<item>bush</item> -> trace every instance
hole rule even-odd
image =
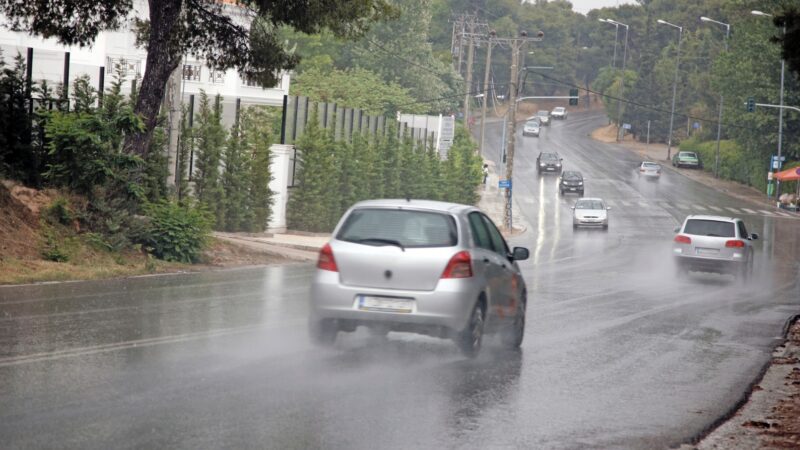
[[[45,209],[44,216],[47,221],[52,224],[69,225],[74,219],[74,215],[70,208],[67,200],[63,197],[58,197]]]
[[[144,209],[149,221],[145,228],[145,232],[141,242],[157,257],[164,260],[191,263],[197,262],[202,251],[207,244],[212,225],[214,221],[212,215],[202,208],[190,205],[183,205],[169,201],[160,202],[146,205]]]

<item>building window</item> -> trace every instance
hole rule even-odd
[[[183,74],[182,79],[190,81],[200,81],[201,67],[200,65],[190,64],[183,64]]]
[[[117,70],[121,70],[123,75],[126,77],[138,77],[141,73],[141,61],[136,59],[129,59],[122,57],[117,58],[109,57],[107,59],[107,66],[112,73],[117,73]]]
[[[210,69],[209,68],[210,74],[210,82],[212,83],[219,84],[223,84],[225,81],[225,71]]]

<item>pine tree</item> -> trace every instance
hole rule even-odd
[[[390,123],[387,127],[386,134],[381,137],[378,146],[378,152],[380,164],[380,170],[382,174],[383,182],[383,198],[398,198],[402,197],[401,182],[402,161],[399,152],[400,143],[397,137],[397,129],[396,124]]]
[[[177,148],[176,188],[176,195],[178,202],[182,204],[189,199],[189,189],[188,170],[189,158],[191,151],[192,139],[192,129],[188,127],[187,112],[186,107],[182,107]]]
[[[274,193],[270,190],[269,185],[272,179],[270,166],[271,160],[271,154],[270,147],[274,140],[273,134],[270,126],[273,116],[268,108],[258,107],[250,107],[243,115],[244,127],[250,161],[249,192],[247,199],[248,203],[248,230],[256,232],[264,231],[271,217]]]
[[[221,97],[217,96],[213,108],[205,92],[201,90],[200,103],[198,114],[198,125],[193,135],[195,144],[196,163],[195,180],[195,191],[197,200],[216,217],[215,229],[223,229],[225,225],[224,214],[224,192],[222,186],[220,174],[220,166],[223,148],[225,141],[225,131],[221,122]]]
[[[39,168],[31,150],[30,143],[31,131],[27,105],[25,86],[25,72],[26,64],[24,58],[18,53],[12,66],[7,68],[0,52],[0,108],[0,173],[5,173],[24,182],[31,182],[36,180]]]
[[[250,182],[250,161],[246,152],[248,143],[240,121],[232,127],[223,156],[224,168],[222,176],[222,185],[224,192],[225,201],[223,206],[225,219],[225,231],[239,231],[249,228],[247,199]]]
[[[303,134],[296,144],[299,154],[301,166],[297,176],[297,186],[291,193],[287,208],[287,215],[289,227],[299,230],[317,232],[330,232],[335,224],[332,220],[333,215],[332,210],[336,207],[338,179],[335,173],[335,162],[333,152],[333,143],[328,133],[321,129],[318,122],[317,107],[313,111]]]

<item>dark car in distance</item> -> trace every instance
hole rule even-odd
[[[540,152],[537,158],[537,170],[540,175],[543,173],[553,173],[560,174],[562,170],[562,159],[556,152]]]
[[[584,194],[584,181],[581,173],[577,171],[564,171],[559,180],[559,191],[561,195],[571,192],[577,193],[581,198]]]

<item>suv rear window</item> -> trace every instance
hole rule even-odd
[[[557,161],[558,159],[557,155],[553,153],[543,153],[540,155],[540,159],[543,160]]]
[[[455,221],[452,216],[446,214],[423,211],[395,209],[364,208],[354,210],[348,217],[336,237],[339,240],[370,245],[384,245],[395,242],[407,248],[434,247],[448,247],[456,245],[458,241],[458,235]]]
[[[686,222],[683,233],[687,234],[705,236],[728,237],[735,237],[735,227],[734,223],[730,222],[700,219],[691,219]]]

